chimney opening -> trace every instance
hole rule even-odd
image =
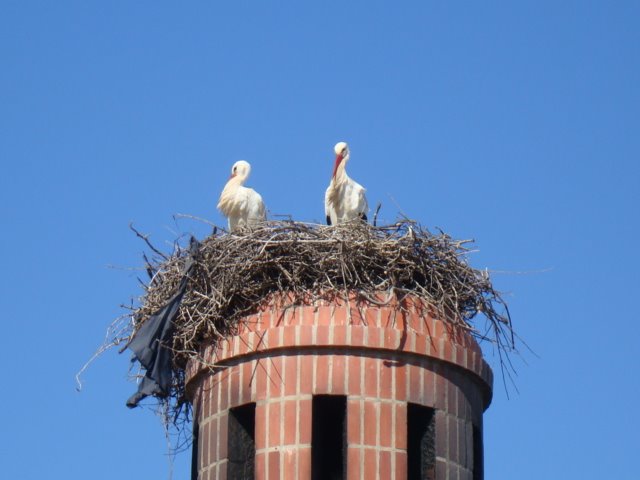
[[[435,480],[435,415],[433,409],[417,404],[409,403],[407,406],[407,452],[408,480]]]
[[[228,480],[253,480],[255,473],[255,413],[256,407],[254,402],[244,405],[229,409],[228,422],[228,457],[227,476]]]
[[[484,480],[483,450],[483,445],[482,432],[480,428],[473,424],[473,480]]]
[[[313,397],[312,404],[312,480],[344,480],[346,471],[346,396],[326,395],[318,395]]]

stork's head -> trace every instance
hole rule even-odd
[[[342,163],[347,161],[349,157],[349,150],[348,146],[346,142],[339,142],[334,146],[334,151],[336,155],[336,158],[332,177],[336,175],[338,168]]]
[[[231,170],[231,177],[229,178],[239,177],[242,182],[247,179],[251,171],[251,167],[249,163],[243,160],[238,160],[240,161],[235,162]]]

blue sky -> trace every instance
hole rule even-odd
[[[460,238],[475,238],[480,251],[471,256],[473,266],[495,271],[493,279],[509,302],[517,331],[537,353],[516,359],[518,394],[506,395],[498,380],[485,421],[486,479],[636,479],[639,328],[633,306],[637,296],[639,220],[640,6],[637,2],[378,2],[171,2],[3,1],[0,5],[0,180],[3,329],[4,394],[0,396],[2,478],[167,478],[166,446],[159,423],[149,410],[127,410],[123,403],[136,387],[126,381],[128,356],[108,353],[85,374],[82,394],[74,390],[74,374],[98,346],[110,321],[121,313],[119,306],[140,292],[134,272],[119,267],[139,266],[143,245],[127,228],[130,221],[161,245],[172,240],[176,230],[207,234],[204,225],[171,219],[174,213],[187,213],[224,223],[214,206],[233,162],[244,158],[254,165],[250,184],[262,194],[272,215],[287,214],[305,222],[323,219],[323,196],[332,168],[334,143],[343,139],[351,145],[350,175],[367,188],[370,205],[382,202],[381,218],[391,222],[399,212]],[[174,479],[188,478],[189,454],[176,460]]]

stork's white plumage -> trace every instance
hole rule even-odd
[[[367,220],[368,205],[365,194],[366,189],[356,182],[347,175],[345,168],[350,156],[348,145],[344,142],[340,142],[335,145],[334,149],[336,156],[332,178],[325,194],[325,212],[328,225],[334,225],[359,218],[365,221]]]
[[[227,182],[221,194],[217,207],[228,219],[228,227],[231,232],[243,227],[250,227],[266,219],[266,212],[264,203],[261,196],[255,190],[243,186],[251,171],[251,167],[249,163],[243,160],[239,160],[233,166],[231,172],[231,176]]]

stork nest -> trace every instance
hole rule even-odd
[[[441,231],[435,235],[411,220],[403,220],[391,225],[377,226],[356,222],[330,227],[291,221],[264,222],[260,227],[229,234],[216,228],[199,246],[175,323],[174,350],[174,383],[169,401],[176,413],[184,405],[185,367],[190,358],[199,358],[201,347],[233,334],[244,317],[255,312],[278,293],[287,292],[286,297],[291,304],[306,304],[320,299],[331,301],[348,295],[364,302],[375,302],[381,293],[397,299],[400,306],[405,295],[417,297],[432,306],[441,319],[468,330],[479,340],[488,340],[497,346],[502,369],[505,355],[514,348],[510,317],[505,302],[493,287],[487,272],[471,268],[467,260],[473,240],[456,240]],[[135,232],[147,242],[153,253],[144,257],[149,278],[137,306],[133,305],[118,326],[111,326],[111,345],[126,343],[145,321],[167,303],[180,283],[189,252],[177,244],[170,255],[155,248],[145,235]]]

